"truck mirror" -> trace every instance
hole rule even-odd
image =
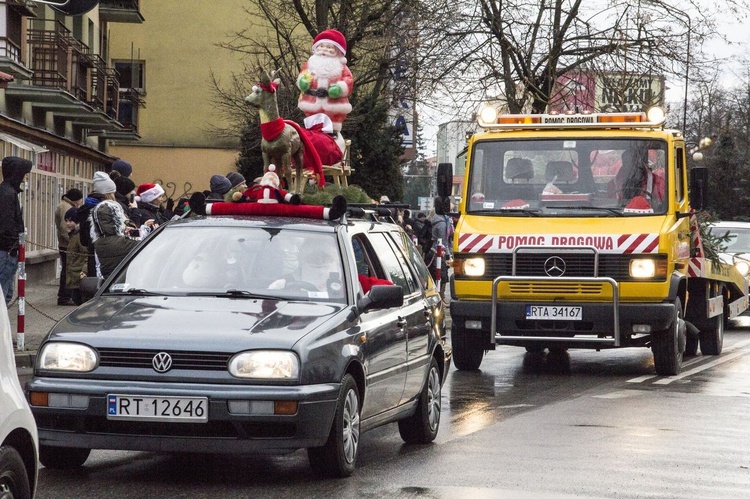
[[[690,171],[690,193],[689,198],[691,207],[696,210],[701,210],[705,208],[707,200],[708,169],[703,166],[695,166]]]
[[[439,197],[448,198],[452,192],[452,163],[438,163],[437,180],[437,192]]]

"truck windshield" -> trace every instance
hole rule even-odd
[[[470,174],[466,209],[468,213],[519,216],[640,216],[665,213],[668,195],[667,146],[665,141],[634,139],[545,139],[535,138],[530,140],[480,141],[475,143],[471,153]]]

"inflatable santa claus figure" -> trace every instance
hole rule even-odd
[[[314,39],[312,47],[313,54],[303,66],[297,80],[297,85],[301,92],[298,103],[299,109],[304,112],[307,117],[320,113],[326,114],[332,121],[334,134],[340,132],[345,117],[351,112],[352,108],[348,98],[353,88],[353,77],[347,65],[345,56],[347,47],[345,38],[338,30],[330,29],[318,34]]]

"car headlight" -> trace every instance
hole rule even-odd
[[[93,370],[97,367],[98,360],[96,352],[91,348],[85,345],[77,343],[59,342],[52,342],[44,345],[44,346],[39,354],[38,369],[84,372],[88,372]]]
[[[269,379],[283,379],[288,380],[297,379],[299,375],[299,361],[297,357],[293,352],[283,351],[250,351],[237,354],[230,360],[228,370],[234,376],[244,378]]]
[[[651,278],[655,276],[656,270],[656,265],[654,259],[633,259],[630,261],[629,270],[630,276],[634,278]]]
[[[467,276],[471,276],[475,277],[484,275],[485,271],[485,262],[484,258],[478,258],[468,258],[463,261],[463,274]]]
[[[737,270],[744,276],[747,276],[750,271],[750,263],[744,260],[735,260],[734,265]]]

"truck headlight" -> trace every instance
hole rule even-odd
[[[746,276],[750,273],[750,263],[744,260],[735,260],[734,264],[735,268],[739,271],[741,275]]]
[[[83,372],[88,372],[95,369],[98,361],[96,352],[91,348],[83,344],[63,342],[52,342],[44,345],[39,355],[38,362],[38,369]]]
[[[651,278],[655,276],[656,272],[656,265],[654,259],[633,259],[630,261],[629,270],[630,276],[634,278]]]
[[[484,258],[479,258],[476,257],[463,260],[463,274],[467,276],[471,276],[475,277],[484,275],[485,271],[485,262]]]
[[[234,376],[242,378],[271,379],[279,379],[290,380],[297,379],[299,375],[299,361],[296,355],[292,352],[284,351],[260,350],[239,353],[230,360],[228,368],[229,372]]]

